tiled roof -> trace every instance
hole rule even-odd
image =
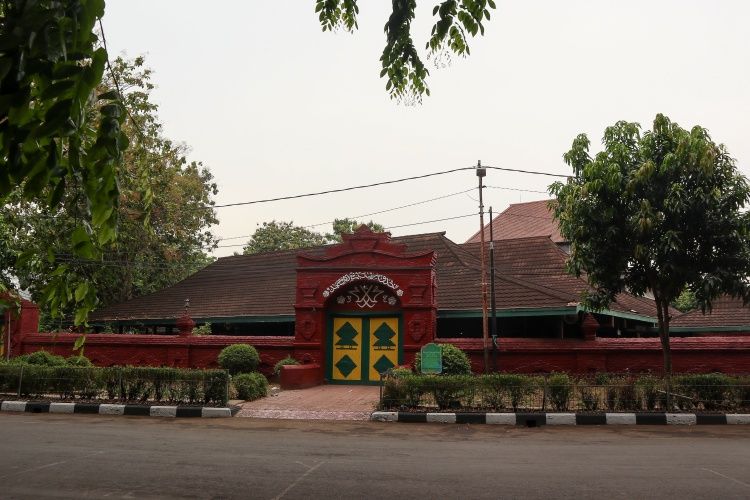
[[[737,299],[726,296],[713,301],[712,310],[704,315],[700,309],[688,312],[674,318],[671,322],[670,327],[695,328],[728,327],[737,327],[741,326],[750,328],[750,306],[744,305],[742,299]]]
[[[496,275],[515,278],[529,284],[535,285],[568,297],[568,302],[575,303],[581,301],[581,293],[589,288],[584,277],[578,278],[567,273],[566,268],[567,255],[549,238],[545,236],[495,241],[495,254]],[[655,301],[624,293],[618,295],[615,302],[610,305],[610,310],[656,318]],[[480,256],[480,244],[467,243],[460,245],[475,255]],[[680,313],[676,310],[672,310],[674,316]]]
[[[491,223],[493,235],[495,241],[540,236],[546,236],[556,243],[565,243],[566,241],[560,234],[558,226],[548,206],[551,200],[541,200],[530,202],[512,204],[504,211],[495,217]],[[466,243],[479,243],[481,239],[481,232],[477,231]],[[484,228],[486,242],[490,240],[490,226],[488,223]]]
[[[194,318],[220,318],[290,316],[294,314],[296,275],[296,250],[224,257],[177,284],[152,294],[99,310],[92,314],[92,321],[174,319],[182,313],[185,299],[190,298],[190,315]],[[538,308],[562,308],[574,306],[580,299],[580,293],[586,286],[584,281],[566,274],[564,268],[566,255],[546,236],[497,242],[496,296],[498,309]],[[481,281],[479,245],[465,244],[459,245],[446,238],[442,232],[391,238],[393,242],[405,244],[408,252],[415,253],[434,250],[436,254],[437,303],[439,310],[477,310],[481,308]],[[652,301],[624,295],[613,308],[648,316],[656,316]],[[324,254],[324,247],[303,250],[306,255]]]

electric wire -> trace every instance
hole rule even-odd
[[[326,190],[322,191],[263,199],[239,202],[217,205],[212,205],[211,208],[224,208],[265,203],[309,197],[349,191],[374,187],[427,178],[461,171],[472,170],[476,170],[476,167],[462,167],[425,174],[397,179],[366,184]],[[569,178],[569,175],[559,174],[548,172],[535,171],[502,167],[484,166],[482,168],[518,173],[548,176],[563,178]]]
[[[433,198],[391,208],[365,214],[346,217],[345,219],[352,219],[356,220],[361,218],[390,212],[423,204],[455,196],[473,191],[476,188],[471,188],[462,191],[451,193]],[[226,241],[236,239],[253,237],[252,233],[247,235],[244,235],[220,238],[216,241]],[[334,224],[335,220],[313,224],[301,226],[299,227],[308,228],[312,228],[330,224]]]

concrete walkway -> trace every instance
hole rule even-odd
[[[242,408],[236,416],[245,417],[280,419],[325,420],[342,420],[347,421],[368,420],[370,415],[376,408],[379,398],[379,388],[374,386],[323,385],[307,389],[281,391],[276,395],[241,404]]]

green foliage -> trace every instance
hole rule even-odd
[[[89,367],[93,366],[92,362],[89,359],[82,355],[73,355],[66,358],[66,363],[71,366],[85,367]]]
[[[243,253],[249,254],[314,247],[342,241],[341,234],[353,232],[362,224],[353,219],[334,219],[331,233],[323,234],[312,231],[300,226],[296,226],[291,222],[277,221],[265,222],[257,228],[244,248]],[[370,220],[366,225],[373,231],[380,232],[384,230],[383,226]]]
[[[283,250],[306,248],[323,245],[327,243],[327,239],[322,235],[299,226],[294,226],[293,222],[273,221],[269,222],[263,222],[261,226],[257,228],[244,248],[243,253],[247,254],[251,254]]]
[[[35,203],[53,212],[60,210],[63,198],[74,193],[83,208],[77,215],[77,225],[62,235],[75,258],[91,259],[101,255],[101,246],[115,241],[117,222],[116,210],[119,198],[117,167],[128,141],[121,128],[125,113],[118,92],[98,89],[107,61],[107,51],[98,45],[98,39],[94,31],[96,20],[104,15],[104,2],[100,0],[75,0],[63,2],[45,0],[32,2],[3,1],[0,34],[0,148],[0,201],[4,205],[13,198]],[[45,301],[53,312],[69,307],[75,308],[75,323],[83,323],[96,304],[96,287],[67,273],[68,265],[57,262],[42,293]],[[32,258],[31,254],[16,256],[16,260]]]
[[[605,130],[602,151],[592,158],[589,154],[589,139],[583,134],[578,136],[564,158],[575,174],[567,183],[554,183],[549,190],[558,198],[552,205],[563,236],[571,242],[570,271],[579,276],[585,274],[592,288],[584,298],[585,305],[594,311],[606,307],[621,291],[643,296],[648,290],[654,294],[666,373],[672,372],[669,345],[669,306],[688,288],[702,308],[710,308],[712,300],[722,294],[746,297],[750,295],[750,285],[745,278],[750,272],[750,213],[743,209],[750,199],[750,186],[723,145],[714,143],[705,129],[696,125],[689,132],[659,113],[654,120],[653,130],[641,133],[639,124],[621,121]]]
[[[476,389],[477,389],[473,376],[469,375],[445,375],[440,377],[433,376],[426,379],[427,385],[439,409],[446,409],[451,408],[455,409],[472,406]]]
[[[59,365],[61,366],[25,365],[11,364],[0,366],[0,391],[6,394],[14,394],[20,397],[45,398],[55,394],[64,399],[99,400],[112,400],[125,402],[159,403],[157,402],[224,405],[228,402],[227,390],[229,379],[228,373],[223,370],[195,370],[172,368],[132,367],[115,367],[105,368]]]
[[[701,407],[706,410],[713,411],[728,407],[731,396],[731,390],[732,378],[726,375],[717,373],[705,374],[685,375],[675,378],[675,387],[680,397],[677,398],[677,403],[682,406],[690,406],[697,408]]]
[[[586,411],[597,411],[599,408],[600,400],[598,392],[596,389],[589,386],[578,386],[579,395],[579,399],[581,403],[582,408]]]
[[[636,378],[635,385],[637,391],[640,396],[642,408],[651,411],[655,410],[658,405],[666,409],[666,400],[665,387],[663,381],[655,376],[646,375]]]
[[[699,307],[697,300],[694,293],[688,289],[684,289],[680,295],[674,301],[671,305],[677,309],[682,312],[687,312],[695,309]]]
[[[465,352],[452,344],[439,344],[442,352],[442,375],[466,375],[471,374],[471,365],[468,357]],[[414,362],[415,371],[419,371],[421,364],[421,352],[417,352]]]
[[[233,377],[232,381],[237,392],[237,397],[242,400],[249,401],[255,400],[267,396],[268,382],[264,375],[257,372],[251,373],[243,373]]]
[[[212,331],[212,327],[211,323],[204,323],[204,324],[194,327],[191,334],[200,336],[205,335],[211,335]]]
[[[242,373],[249,373],[255,371],[260,361],[259,355],[256,349],[252,346],[248,344],[234,344],[223,348],[218,357],[218,362],[221,367],[229,371],[231,375]]]
[[[358,220],[347,218],[342,219],[335,219],[332,225],[333,227],[333,233],[326,234],[326,238],[329,243],[339,242],[343,241],[341,235],[345,233],[352,233],[362,225],[367,226],[372,232],[384,232],[385,230],[381,224],[376,223],[371,220],[366,223],[356,221]]]
[[[533,392],[535,384],[538,384],[538,379],[528,376],[512,374],[493,374],[486,377],[491,385],[497,391],[499,395],[507,394],[512,410],[516,411],[521,407],[528,396]]]
[[[568,408],[573,391],[573,382],[566,373],[553,373],[548,377],[547,382],[551,403],[553,407],[556,411],[566,410]]]
[[[274,375],[279,375],[283,366],[292,365],[300,365],[299,361],[289,355],[281,360],[276,363],[273,370]]]
[[[428,408],[436,406],[440,409],[474,409],[480,407],[490,410],[514,410],[545,411],[550,408],[556,411],[571,409],[589,411],[628,411],[653,410],[669,411],[666,402],[667,379],[647,374],[639,376],[600,374],[594,377],[579,377],[574,379],[564,373],[553,373],[547,379],[537,376],[504,373],[474,376],[441,376],[414,374],[405,369],[396,373],[390,372],[384,380],[382,409]],[[681,409],[714,411],[721,410],[750,411],[750,377],[715,374],[685,375],[675,377],[674,394],[673,399]]]
[[[48,367],[65,366],[68,364],[64,357],[50,353],[46,351],[41,350],[31,353],[22,355],[11,359],[11,364],[25,365],[48,366]]]
[[[386,45],[380,58],[382,65],[381,77],[387,76],[386,89],[393,99],[421,100],[422,96],[430,93],[426,80],[429,73],[419,55],[411,35],[411,28],[417,6],[416,0],[394,0],[392,4],[392,11],[384,28],[386,35]],[[428,57],[439,56],[448,53],[464,56],[470,53],[467,39],[478,34],[484,35],[484,21],[490,19],[490,10],[496,8],[494,0],[443,0],[434,7],[432,13],[437,19],[432,28],[429,40],[426,44]],[[333,31],[340,28],[350,32],[357,30],[357,16],[359,12],[357,0],[316,0],[316,11],[323,31]]]
[[[382,404],[383,409],[390,408],[407,407],[411,408],[418,407],[421,403],[423,397],[427,390],[426,385],[426,377],[414,374],[410,371],[402,370],[394,371],[384,378],[384,382]]]
[[[156,106],[151,100],[151,70],[146,67],[144,59],[139,57],[133,60],[115,59],[111,69],[119,82],[129,112],[121,130],[131,138],[130,148],[122,154],[115,174],[118,190],[113,215],[118,231],[117,241],[98,244],[96,255],[80,255],[68,237],[78,230],[89,208],[80,183],[69,184],[56,207],[51,207],[35,198],[25,198],[20,188],[9,194],[0,210],[0,235],[6,234],[12,255],[3,254],[4,243],[0,242],[0,263],[17,276],[20,288],[30,290],[33,300],[41,305],[43,318],[63,316],[63,321],[55,321],[54,326],[73,323],[79,302],[89,301],[99,307],[125,301],[172,285],[211,262],[204,250],[216,244],[208,228],[217,221],[212,199],[217,191],[210,172],[199,163],[186,161],[187,146],[176,144],[163,137]],[[58,287],[60,278],[67,281],[70,300],[53,304],[45,299],[50,290],[63,291]],[[92,100],[85,110],[96,123],[99,104]],[[114,86],[112,77],[107,75],[100,87],[101,93]]]

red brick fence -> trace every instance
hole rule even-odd
[[[225,346],[237,343],[249,343],[257,348],[261,357],[261,371],[269,375],[276,362],[290,355],[309,363],[322,364],[325,358],[320,349],[297,343],[293,337],[263,336],[218,336],[111,334],[86,334],[85,355],[99,366],[124,365],[137,365],[191,367],[197,368],[215,367],[218,354]],[[643,371],[659,372],[663,363],[659,339],[615,339],[589,338],[584,340],[532,339],[501,339],[498,354],[498,366],[501,371],[528,373],[567,371],[573,373]],[[750,373],[750,336],[735,337],[697,337],[672,339],[674,372],[705,372]],[[51,333],[37,333],[39,310],[33,303],[24,301],[20,315],[6,312],[4,325],[10,325],[10,334],[4,337],[4,347],[14,356],[43,349],[66,357],[73,354],[73,345],[79,334]],[[437,342],[452,343],[469,353],[474,371],[483,372],[482,339],[441,339]],[[415,351],[406,350],[404,364],[412,363]]]

